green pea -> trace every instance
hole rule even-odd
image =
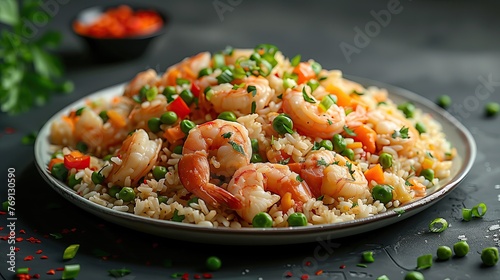
[[[341,152],[341,156],[342,155],[346,157],[350,160],[353,161],[355,156],[355,154],[353,150],[349,148]]]
[[[160,118],[155,117],[148,119],[148,126],[151,131],[151,132],[156,133],[160,131],[161,131],[160,124],[161,126],[161,123]]]
[[[184,89],[179,95],[184,101],[189,107],[193,102],[194,100],[194,96],[190,90]]]
[[[259,149],[259,144],[257,139],[251,139],[251,145],[253,153],[258,153]]]
[[[157,180],[163,179],[167,173],[167,168],[163,166],[155,166],[153,169],[152,174],[153,172],[153,177]]]
[[[83,178],[76,179],[76,174],[74,174],[69,177],[68,182],[69,187],[73,188],[76,185],[81,183],[82,179]]]
[[[142,86],[140,90],[139,91],[139,96],[142,100],[143,99],[146,97],[147,92],[150,88],[150,85],[149,85],[145,84],[147,85]]]
[[[469,246],[467,242],[462,240],[454,244],[453,249],[457,257],[463,257],[468,254],[469,250]]]
[[[269,228],[273,226],[273,220],[269,213],[263,212],[259,212],[261,213],[256,214],[253,219],[252,222],[252,226],[256,228]]]
[[[204,76],[207,76],[213,73],[213,72],[212,68],[203,68],[203,70],[202,68],[198,74],[198,78],[200,78]]]
[[[163,91],[162,94],[166,96],[167,98],[167,102],[170,102],[174,100],[173,95],[177,94],[176,93],[176,88],[173,86],[166,86]]]
[[[220,113],[217,118],[220,119],[228,121],[236,122],[237,118],[235,114],[233,112],[229,111],[225,111]]]
[[[404,280],[423,280],[425,279],[422,273],[418,271],[409,271],[405,276]]]
[[[436,103],[437,103],[437,105],[445,109],[449,107],[451,104],[451,97],[447,95],[443,95],[439,96]]]
[[[107,122],[109,119],[108,115],[106,110],[104,110],[99,113],[99,117],[102,119],[103,123]]]
[[[104,176],[98,171],[94,171],[91,176],[91,180],[96,184],[101,184],[104,180]]]
[[[420,176],[422,176],[429,181],[430,181],[431,183],[434,178],[434,170],[432,169],[423,169],[420,174]]]
[[[111,197],[116,198],[118,193],[120,192],[121,188],[121,187],[114,185],[116,186],[113,186],[108,189],[108,193]]]
[[[255,154],[252,154],[250,162],[251,161],[252,163],[256,163],[263,162],[263,159],[261,155],[257,153],[253,153]]]
[[[167,203],[168,199],[168,197],[166,196],[160,196],[158,197],[158,201],[161,205],[161,203]]]
[[[485,106],[485,110],[486,116],[491,117],[497,115],[500,111],[500,104],[496,102],[488,102]]]
[[[291,226],[306,226],[307,224],[307,220],[306,216],[303,213],[299,212],[295,212],[297,213],[293,213],[288,217],[287,221],[290,227]]]
[[[393,157],[390,153],[384,152],[382,152],[379,157],[379,162],[384,169],[392,167],[393,161]]]
[[[416,108],[415,105],[411,102],[405,102],[401,104],[396,107],[403,112],[406,117],[407,118],[411,118],[415,115],[414,114]]]
[[[340,153],[346,149],[347,145],[347,144],[343,136],[339,134],[335,134],[332,138],[333,145],[334,149],[337,153]]]
[[[206,261],[206,265],[207,269],[212,270],[210,271],[215,271],[220,269],[222,264],[220,259],[218,257],[214,256],[209,256]]]
[[[160,121],[164,124],[171,125],[177,122],[178,118],[177,114],[175,112],[171,111],[168,111],[164,113],[160,116]]]
[[[134,190],[130,187],[124,187],[119,191],[118,196],[118,198],[123,200],[124,202],[128,202],[134,200],[135,198],[135,194]]]
[[[499,253],[497,248],[495,247],[486,247],[488,248],[484,248],[481,253],[481,259],[484,265],[489,266],[495,266],[499,259]]]
[[[172,151],[173,153],[178,154],[182,154],[183,147],[181,146],[175,146]]]
[[[418,122],[415,124],[415,128],[419,133],[420,134],[424,133],[426,132],[426,128],[424,124],[420,122]]]
[[[291,118],[285,114],[281,114],[277,116],[276,116],[274,120],[273,121],[273,126],[274,130],[280,134],[291,133],[289,134],[293,133],[293,122]]]
[[[328,140],[322,140],[321,142],[320,140],[319,146],[325,148],[327,150],[332,151],[333,149],[333,145],[332,141]]]
[[[189,131],[197,126],[196,125],[194,122],[186,119],[181,121],[180,126],[181,131],[185,133],[186,135],[189,134]]]
[[[393,189],[390,185],[386,185],[384,184],[382,185],[377,185],[372,188],[372,196],[374,200],[379,200],[381,203],[385,204],[389,202],[393,199],[393,195],[392,191]]]
[[[437,259],[442,261],[450,259],[452,255],[452,250],[450,247],[446,246],[439,246],[437,250]]]
[[[68,174],[68,170],[64,165],[64,163],[57,163],[53,165],[51,169],[51,174],[56,178],[62,181],[66,181]]]
[[[77,150],[78,150],[83,153],[86,153],[88,149],[88,147],[86,143],[82,142],[78,142],[76,145]]]

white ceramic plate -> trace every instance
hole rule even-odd
[[[124,85],[118,85],[101,90],[71,104],[50,118],[40,131],[35,144],[35,158],[37,167],[42,176],[50,185],[53,189],[75,205],[110,222],[115,223],[136,230],[164,237],[195,242],[219,244],[242,245],[269,245],[303,243],[338,238],[374,230],[397,222],[410,217],[433,205],[454,189],[465,177],[470,170],[476,156],[476,144],[469,131],[458,121],[446,111],[440,108],[430,101],[418,95],[403,89],[361,78],[353,77],[346,77],[367,86],[375,86],[388,89],[391,99],[398,103],[406,101],[411,101],[425,112],[431,113],[435,119],[441,123],[448,139],[457,150],[458,155],[454,161],[451,176],[443,182],[442,187],[422,199],[409,203],[399,208],[397,213],[393,210],[369,217],[347,222],[324,225],[288,228],[268,228],[264,229],[250,228],[240,229],[218,228],[208,228],[195,225],[169,221],[151,219],[113,210],[92,202],[80,196],[73,190],[53,177],[46,169],[51,156],[49,139],[50,129],[50,124],[71,110],[83,106],[86,100],[102,97],[109,97],[122,94]]]

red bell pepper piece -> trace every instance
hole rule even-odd
[[[167,110],[172,111],[174,111],[180,119],[184,119],[191,111],[189,107],[184,101],[181,97],[178,97],[167,106]]]
[[[65,167],[69,169],[73,168],[78,169],[82,169],[86,168],[90,166],[90,156],[86,155],[79,156],[75,157],[75,156],[71,154],[68,154],[64,156],[64,163]]]

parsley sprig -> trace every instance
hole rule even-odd
[[[41,0],[27,0],[23,1],[7,0],[0,0],[0,23],[8,26],[0,34],[0,110],[13,114],[27,111],[36,105],[41,106],[48,100],[53,93],[68,92],[73,91],[73,84],[69,81],[62,81],[63,71],[63,66],[58,57],[48,51],[53,50],[60,44],[62,34],[52,31],[46,31],[42,33],[38,27],[33,24],[43,16],[47,22],[50,18],[49,14],[41,9]]]

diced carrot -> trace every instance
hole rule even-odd
[[[165,130],[163,135],[165,139],[167,139],[168,142],[172,144],[186,136],[184,132],[180,129],[180,125],[179,125],[172,127],[168,128]]]
[[[426,195],[426,186],[425,186],[417,181],[417,179],[413,177],[413,178],[408,179],[408,182],[411,184],[410,189],[414,191],[415,191],[415,196],[418,197],[422,197]]]
[[[281,201],[282,211],[287,212],[291,207],[292,209],[293,205],[292,194],[289,192],[287,192],[282,196]]]
[[[373,129],[366,125],[362,125],[355,128],[354,131],[357,135],[353,137],[355,141],[359,141],[363,144],[363,148],[365,151],[373,154],[376,150],[376,144],[377,134]]]
[[[116,111],[114,110],[108,110],[107,113],[108,116],[110,121],[115,127],[122,128],[126,126],[126,121],[124,117]]]
[[[364,147],[362,146],[364,145],[360,142],[355,142],[347,144],[347,146],[346,147],[350,149],[355,149]]]
[[[302,165],[301,163],[292,162],[287,164],[290,170],[293,172],[300,174]]]
[[[74,150],[69,153],[74,157],[80,157],[84,156],[84,154],[77,150]]]
[[[434,160],[433,160],[429,158],[425,158],[423,162],[422,163],[422,168],[424,169],[428,169],[432,168],[434,164]]]
[[[58,158],[54,158],[50,160],[48,164],[48,170],[51,171],[53,166],[58,163],[62,163],[65,161],[62,159]]]
[[[329,84],[326,88],[326,91],[330,93],[335,95],[337,98],[337,105],[344,107],[351,107],[352,105],[352,98],[346,93],[341,89],[333,85]]]
[[[167,85],[171,86],[175,86],[176,85],[177,77],[178,79],[181,75],[180,71],[174,68],[169,71],[168,70],[167,77]]]
[[[296,74],[297,74],[298,78],[297,83],[300,84],[304,83],[316,77],[316,73],[313,70],[310,64],[311,63],[301,62],[291,71]]]
[[[376,165],[369,169],[364,172],[365,178],[366,178],[368,182],[375,181],[379,184],[382,184],[384,181],[384,173],[382,168],[380,164],[376,164]]]

